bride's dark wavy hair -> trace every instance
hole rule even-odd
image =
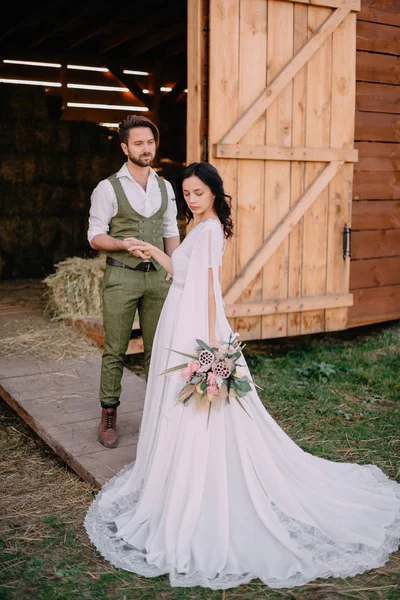
[[[215,196],[214,207],[219,219],[222,223],[225,237],[230,238],[233,234],[233,223],[231,217],[231,196],[225,193],[223,185],[223,181],[216,168],[208,162],[194,162],[188,165],[175,181],[175,189],[178,213],[178,218],[186,217],[188,224],[193,218],[193,214],[189,208],[184,198],[182,186],[184,180],[192,176],[196,176],[209,187]]]

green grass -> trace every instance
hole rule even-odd
[[[83,518],[95,492],[94,488],[79,479],[5,403],[0,403],[0,474],[1,478],[0,551],[0,600],[237,600],[251,600],[292,598],[302,600],[331,600],[353,598],[373,600],[400,600],[400,552],[395,553],[384,567],[353,578],[322,580],[291,590],[271,590],[257,581],[222,593],[202,588],[170,588],[167,576],[148,579],[114,568],[100,557],[90,544],[83,527]],[[255,381],[263,390],[259,392],[264,405],[284,430],[305,450],[332,460],[378,464],[390,478],[400,480],[400,329],[397,323],[353,334],[349,333],[247,343],[244,352]],[[127,366],[138,373],[142,372],[141,355],[127,358]]]

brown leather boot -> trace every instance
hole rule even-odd
[[[114,448],[118,446],[118,438],[116,426],[117,414],[117,408],[113,408],[102,408],[101,421],[99,426],[98,437],[99,442],[103,445],[108,448]]]

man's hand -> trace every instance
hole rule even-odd
[[[146,259],[150,257],[144,255],[142,251],[138,247],[144,244],[146,244],[140,240],[137,239],[132,237],[128,237],[130,238],[125,238],[122,242],[125,249],[126,250],[132,255],[139,258]],[[132,247],[135,246],[134,248]]]
[[[127,251],[136,256],[139,256],[145,259],[148,259],[154,255],[155,247],[152,245],[143,241],[132,238],[127,238],[127,240],[132,240],[132,242],[127,245]]]
[[[165,257],[165,253],[153,245],[139,240],[134,240],[134,243],[130,244],[127,249],[130,253],[136,256],[139,256],[145,260],[147,260],[152,257],[155,257],[156,254],[161,255]],[[170,281],[172,274],[166,268],[167,272],[166,281]],[[169,262],[171,258],[167,257]]]

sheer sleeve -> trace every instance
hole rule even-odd
[[[201,339],[209,344],[209,305],[210,293],[213,297],[215,302],[215,336],[219,341],[229,337],[230,328],[225,316],[219,274],[222,263],[222,257],[224,245],[224,239],[222,229],[219,223],[214,220],[201,225],[198,230],[192,232],[193,238],[189,261],[188,270],[183,292],[183,296],[179,314],[178,327],[174,335],[175,347],[187,352],[193,352],[197,345],[196,339]],[[212,290],[209,288],[212,281]]]

